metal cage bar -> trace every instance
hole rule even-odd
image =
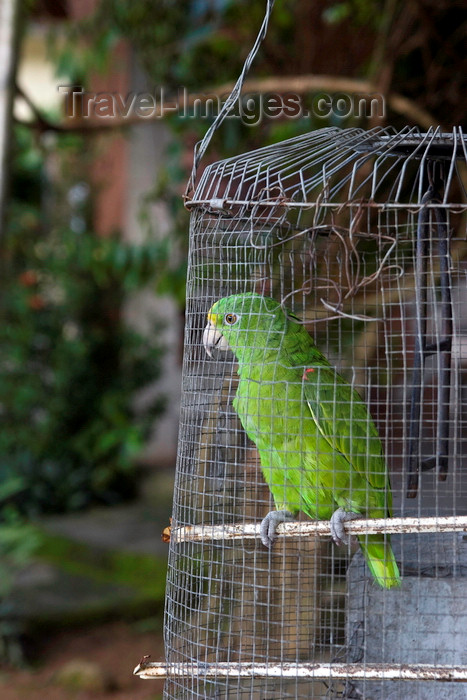
[[[355,519],[344,524],[345,531],[350,535],[383,533],[394,534],[448,532],[467,532],[467,516],[455,516],[409,517],[405,516],[382,519]],[[166,528],[164,540],[177,544],[184,542],[204,542],[228,540],[260,539],[260,525],[252,523],[242,523],[240,524],[226,524],[214,526],[203,525]],[[287,537],[306,537],[314,534],[325,537],[331,537],[331,527],[328,521],[300,522],[282,522],[278,527],[278,534]]]
[[[463,683],[467,681],[467,666],[449,666],[430,664],[355,664],[334,663],[324,664],[300,663],[265,664],[244,664],[226,663],[206,664],[178,663],[169,665],[162,662],[151,662],[143,660],[134,668],[134,674],[143,679],[154,680],[173,676],[183,678],[196,676],[203,679],[232,678],[267,678],[314,679],[345,679],[409,681],[426,680],[430,681]]]

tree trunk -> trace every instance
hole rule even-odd
[[[6,216],[6,206],[8,187],[9,157],[10,153],[12,113],[15,90],[15,79],[18,49],[19,27],[19,0],[0,0],[0,240],[3,235]]]

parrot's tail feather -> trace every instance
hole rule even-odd
[[[388,588],[399,587],[401,584],[401,579],[398,567],[391,546],[389,536],[384,537],[376,533],[376,535],[363,536],[358,538],[369,568],[376,582],[383,588]]]

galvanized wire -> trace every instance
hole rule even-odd
[[[240,74],[233,88],[215,119],[206,132],[202,140],[196,144],[194,150],[192,171],[188,182],[184,196],[187,203],[192,195],[195,185],[196,176],[199,165],[208,147],[213,135],[219,128],[232,110],[237,102],[240,98],[242,87],[253,62],[266,35],[270,18],[275,0],[267,0],[265,15],[255,42],[245,61]]]

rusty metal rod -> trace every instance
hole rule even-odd
[[[407,533],[467,532],[467,515],[462,516],[422,517],[399,517],[380,519],[357,519],[345,522],[344,527],[348,534]],[[238,523],[238,524],[208,525],[202,525],[179,527],[173,526],[170,530],[170,541],[176,544],[183,542],[199,542],[247,539],[260,539],[260,523]],[[289,537],[307,537],[312,535],[331,536],[330,521],[298,521],[282,523],[277,528],[278,535]]]
[[[430,212],[424,207],[420,212],[417,228],[415,254],[415,268],[414,273],[415,285],[416,331],[412,375],[412,383],[408,429],[407,470],[407,498],[415,498],[418,492],[420,466],[420,449],[421,416],[423,397],[423,378],[426,342],[427,316],[428,301],[427,296],[428,286],[427,282],[429,246],[430,240]],[[421,200],[424,206],[433,200],[433,192],[431,187]]]
[[[417,496],[419,481],[419,473],[436,467],[440,481],[446,481],[449,463],[451,360],[453,318],[450,269],[451,263],[449,236],[446,213],[441,207],[436,207],[433,213],[426,207],[430,204],[441,204],[440,192],[444,183],[444,175],[443,164],[436,161],[428,164],[429,189],[422,198],[423,207],[419,214],[416,239],[414,280],[415,278],[416,321],[417,325],[414,352],[408,433],[407,473],[407,498],[413,498]],[[420,452],[423,394],[423,383],[424,367],[427,356],[435,352],[439,354],[438,370],[437,425],[435,456],[422,460]],[[435,239],[437,242],[440,271],[441,311],[442,323],[441,340],[434,344],[427,344],[428,293],[428,259],[432,256]]]
[[[442,324],[441,335],[447,346],[440,355],[440,364],[438,382],[437,446],[438,476],[439,481],[445,481],[447,477],[449,458],[450,410],[452,337],[453,333],[453,321],[451,267],[451,260],[448,229],[445,212],[438,208],[435,212],[438,229],[438,242],[440,273],[441,303],[441,312]]]
[[[467,666],[443,666],[431,664],[420,664],[334,663],[290,663],[284,662],[279,664],[222,662],[214,663],[189,662],[177,663],[153,662],[141,661],[134,670],[134,674],[143,679],[161,679],[169,676],[201,679],[238,678],[267,678],[322,679],[338,678],[345,679],[414,681],[467,682]]]

